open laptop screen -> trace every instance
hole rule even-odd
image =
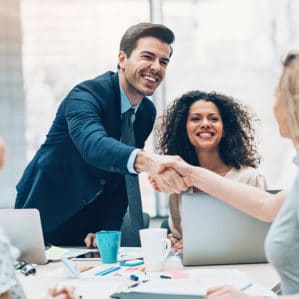
[[[21,254],[19,259],[30,263],[41,264],[45,264],[47,261],[44,247],[44,243],[41,224],[40,215],[38,209],[0,209],[0,226],[8,237],[13,245],[20,250]]]
[[[183,265],[205,265],[226,264],[249,263],[255,263],[266,262],[264,247],[264,243],[266,235],[271,224],[260,221],[232,207],[212,196],[204,193],[184,193],[182,196],[182,209],[183,249]]]

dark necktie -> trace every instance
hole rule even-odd
[[[137,238],[139,239],[139,229],[145,228],[144,227],[142,208],[142,204],[140,190],[138,180],[138,176],[136,175],[126,174],[125,178],[129,210],[130,218],[133,231],[137,234]],[[130,108],[129,110],[122,114],[121,141],[128,145],[135,146],[135,138],[133,125],[134,109]]]

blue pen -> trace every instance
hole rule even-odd
[[[94,275],[98,276],[104,276],[120,269],[122,268],[120,267],[113,267],[109,268],[105,270],[99,272]]]
[[[119,270],[121,267],[113,267],[109,268],[95,274],[98,275],[103,276],[115,271]]]

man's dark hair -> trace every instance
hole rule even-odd
[[[120,44],[120,50],[126,53],[127,57],[130,57],[132,51],[136,48],[137,42],[140,38],[145,37],[153,37],[158,39],[161,41],[166,43],[170,45],[170,57],[171,57],[173,50],[171,46],[175,38],[174,34],[169,28],[164,25],[160,24],[146,23],[139,23],[134,25],[127,29],[122,38]]]
[[[252,125],[252,121],[257,119],[248,111],[248,107],[240,103],[235,99],[215,92],[209,93],[198,91],[192,91],[183,95],[172,102],[161,117],[157,130],[159,141],[158,147],[161,153],[172,155],[179,155],[190,164],[198,166],[199,164],[198,158],[193,145],[190,143],[187,132],[186,125],[190,108],[194,103],[200,100],[214,103],[220,112],[223,123],[224,135],[221,140],[219,146],[219,153],[221,158],[226,165],[234,167],[238,169],[243,166],[251,166],[256,168],[261,160],[256,148],[255,137],[255,131]]]

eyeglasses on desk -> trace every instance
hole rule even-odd
[[[20,260],[22,261],[17,261],[14,265],[14,269],[16,270],[20,270],[20,272],[26,276],[32,275],[36,274],[36,268],[31,264],[26,262],[26,261]]]

